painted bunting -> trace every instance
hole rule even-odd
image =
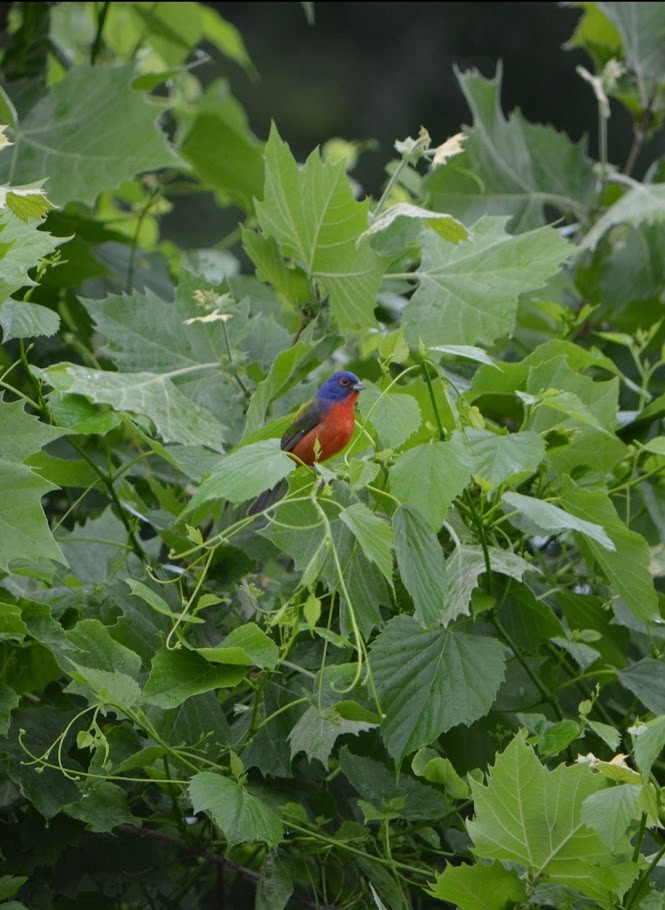
[[[347,371],[338,371],[325,381],[315,396],[299,408],[281,440],[281,449],[292,454],[301,464],[312,465],[316,461],[328,460],[342,450],[350,440],[355,426],[355,405],[359,392],[365,387],[356,375]],[[248,515],[256,514],[266,509],[281,497],[287,488],[287,483],[284,479],[274,487],[261,493],[248,509]]]

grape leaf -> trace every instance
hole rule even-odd
[[[489,711],[504,675],[505,661],[502,646],[495,639],[467,634],[456,629],[423,631],[414,617],[398,616],[391,619],[372,645],[370,655],[372,669],[385,717],[382,727],[382,733],[389,752],[398,763],[405,755],[433,742],[442,733],[459,724],[469,725]]]
[[[357,242],[367,226],[369,202],[355,202],[343,161],[323,164],[318,152],[312,153],[301,170],[273,124],[266,148],[266,176],[264,200],[255,204],[258,221],[265,234],[276,239],[285,255],[295,259],[310,277],[320,283],[329,292],[332,311],[339,326],[343,328],[365,327],[376,324],[373,313],[380,281],[384,270],[384,261],[371,249],[367,240]]]
[[[195,775],[189,783],[189,792],[194,812],[207,811],[222,831],[230,846],[241,843],[261,841],[275,847],[283,838],[283,828],[279,816],[271,806],[252,794],[235,781],[209,771],[204,771]]]
[[[134,67],[130,65],[112,67],[79,65],[68,70],[63,79],[53,84],[13,128],[14,145],[0,152],[0,182],[28,184],[48,177],[48,197],[58,206],[75,199],[92,204],[102,190],[113,189],[141,172],[179,165],[180,161],[155,123],[159,112],[138,92],[131,87]]]
[[[406,337],[416,344],[420,337],[428,345],[458,344],[463,345],[489,344],[512,330],[515,323],[519,294],[543,286],[571,253],[569,245],[555,230],[545,227],[515,237],[506,233],[506,219],[485,217],[474,225],[474,238],[452,246],[432,231],[425,235],[421,265],[414,275],[421,283],[405,309]]]

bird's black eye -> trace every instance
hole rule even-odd
[[[340,380],[340,384],[344,386],[348,386],[350,384],[348,379],[346,378],[341,378]]]

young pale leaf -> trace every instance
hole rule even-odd
[[[398,616],[391,619],[371,647],[371,664],[385,717],[382,727],[383,736],[390,753],[398,764],[405,755],[433,742],[442,733],[459,724],[469,725],[489,711],[505,673],[505,660],[502,646],[493,638],[471,635],[455,630],[423,631],[414,617]]]
[[[287,454],[280,449],[279,440],[269,439],[245,446],[222,458],[216,468],[205,476],[201,484],[186,509],[185,514],[205,503],[221,499],[239,503],[256,496],[264,490],[272,487],[295,470],[296,464]]]
[[[600,491],[589,491],[578,488],[569,478],[564,478],[559,499],[567,512],[585,521],[602,526],[614,544],[617,552],[611,554],[594,539],[586,539],[584,545],[589,549],[616,593],[621,596],[637,618],[643,621],[659,618],[658,600],[650,570],[650,552],[646,541],[642,536],[626,527],[619,517],[607,493]]]
[[[28,271],[36,267],[41,260],[49,256],[58,245],[64,242],[63,238],[53,236],[46,231],[38,230],[39,224],[33,222],[25,223],[11,212],[3,209],[0,213],[0,235],[2,239],[0,246],[0,299],[3,301],[22,286],[34,286],[36,282],[28,276]],[[12,301],[14,310],[27,304]],[[5,153],[0,152],[0,161]],[[3,332],[8,330],[3,324]],[[57,315],[53,313],[52,318]]]
[[[392,585],[392,576],[393,562],[391,549],[392,545],[392,532],[389,524],[370,511],[368,507],[361,503],[355,503],[340,512],[340,519],[353,533],[366,557],[377,566],[388,582]]]
[[[189,794],[195,812],[205,811],[209,813],[214,822],[221,830],[230,846],[243,843],[260,841],[274,847],[280,842],[283,836],[283,827],[278,814],[266,803],[249,792],[235,781],[212,772],[205,771],[195,775],[189,785]]]
[[[429,345],[461,344],[466,345],[489,344],[514,329],[519,294],[542,287],[571,253],[568,243],[552,228],[543,228],[516,236],[506,233],[505,218],[484,218],[475,225],[473,239],[456,245],[449,244],[432,232],[424,238],[422,262],[415,275],[421,283],[405,310],[407,339],[416,344],[421,337]]]
[[[504,501],[524,515],[542,530],[548,532],[554,532],[564,530],[571,530],[582,534],[594,541],[607,550],[616,551],[616,547],[604,529],[598,524],[577,518],[551,503],[513,492],[506,492],[503,497]]]
[[[609,850],[615,853],[632,823],[639,821],[642,811],[640,804],[641,786],[624,784],[594,793],[586,798],[582,806],[581,821],[594,831]]]
[[[433,345],[430,350],[484,364],[500,371],[502,370],[502,366],[494,362],[490,356],[482,349],[474,346],[466,345]]]
[[[159,649],[153,657],[150,676],[144,690],[145,701],[163,708],[174,708],[193,696],[219,688],[226,688],[236,686],[247,672],[244,666],[213,666],[197,653],[189,650],[173,650]]]
[[[443,238],[450,242],[456,243],[469,237],[469,230],[459,221],[450,215],[439,212],[435,212],[407,203],[398,203],[381,213],[361,236],[362,239],[384,231],[397,220],[401,218],[423,222]]]
[[[363,420],[369,421],[375,429],[384,447],[395,449],[399,447],[414,433],[419,429],[422,419],[420,407],[416,399],[409,394],[385,393],[372,383],[367,382],[366,387],[359,400],[359,410]]]
[[[70,68],[61,80],[50,86],[14,128],[14,145],[0,153],[0,182],[6,182],[10,172],[12,182],[27,184],[37,181],[48,175],[48,196],[57,206],[77,200],[92,204],[102,190],[113,189],[141,172],[176,166],[181,163],[155,122],[160,111],[130,86],[135,72],[133,66],[90,66],[82,64]],[[89,117],[93,109],[96,117]]]
[[[484,429],[466,429],[463,437],[466,441],[472,475],[477,475],[490,482],[495,488],[512,476],[524,472],[533,472],[537,469],[545,454],[545,443],[539,434],[532,432],[522,432],[500,435]]]
[[[187,445],[204,445],[222,452],[225,428],[217,422],[209,411],[184,396],[166,374],[144,373],[125,373],[95,370],[64,362],[44,370],[33,368],[34,372],[59,391],[82,395],[94,402],[109,404],[114,410],[130,415],[137,414],[150,419],[164,442],[175,442]]]
[[[447,866],[427,891],[434,897],[455,905],[460,910],[504,910],[527,900],[526,885],[515,869],[507,869],[495,860],[491,865],[477,863],[472,865]]]
[[[266,177],[263,201],[256,203],[256,214],[264,233],[278,241],[284,255],[295,259],[310,277],[323,285],[330,294],[330,304],[337,323],[341,328],[366,327],[375,324],[374,311],[378,289],[384,269],[384,261],[374,253],[367,240],[357,242],[367,226],[369,201],[356,202],[342,161],[324,164],[317,152],[312,153],[303,167],[299,168],[288,147],[281,139],[273,124],[265,152]]]
[[[525,867],[528,872],[576,888],[589,897],[610,903],[612,895],[622,897],[638,871],[637,864],[630,862],[617,862],[617,858],[582,820],[582,807],[586,798],[608,786],[602,775],[594,774],[588,764],[559,765],[553,772],[541,765],[532,748],[526,744],[523,734],[518,734],[503,753],[498,756],[485,785],[472,781],[475,818],[466,825],[475,845],[473,850],[479,857],[517,863]],[[618,854],[630,855],[630,844],[625,834],[618,844]]]
[[[463,449],[455,440],[444,442],[435,441],[410,448],[399,456],[390,472],[390,491],[404,504],[420,512],[434,530],[438,531],[454,498],[461,493],[469,481],[470,473]]]
[[[446,599],[448,587],[444,555],[438,539],[420,513],[406,506],[399,506],[393,515],[393,531],[398,568],[404,585],[414,602],[415,614],[423,628],[433,628],[440,623]]]
[[[82,683],[91,690],[101,705],[108,705],[121,710],[128,709],[139,703],[142,697],[141,688],[134,678],[125,673],[88,667],[76,663],[71,673],[72,677],[78,682]]]

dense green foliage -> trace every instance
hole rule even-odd
[[[276,124],[265,141],[255,137],[225,81],[201,87],[194,64],[203,41],[252,71],[241,37],[211,9],[191,3],[14,4],[4,48],[0,117],[7,127],[0,154],[0,611],[1,906],[7,910],[288,907],[495,910],[514,908],[664,910],[665,685],[663,602],[665,507],[665,166],[654,159],[640,183],[630,174],[665,118],[665,3],[584,3],[573,42],[591,57],[579,85],[598,99],[601,161],[552,128],[501,112],[501,75],[458,74],[473,117],[462,138],[435,148],[427,132],[398,142],[381,200],[368,200],[349,175],[358,148],[336,139],[298,163]],[[363,378],[355,436],[342,456],[308,472],[280,452],[278,440],[294,408],[342,364]],[[240,226],[212,249],[183,249],[162,231],[168,212],[206,191]],[[635,120],[635,146],[622,171],[606,147],[610,97]],[[288,476],[289,494],[265,514],[245,516],[252,497]]]

